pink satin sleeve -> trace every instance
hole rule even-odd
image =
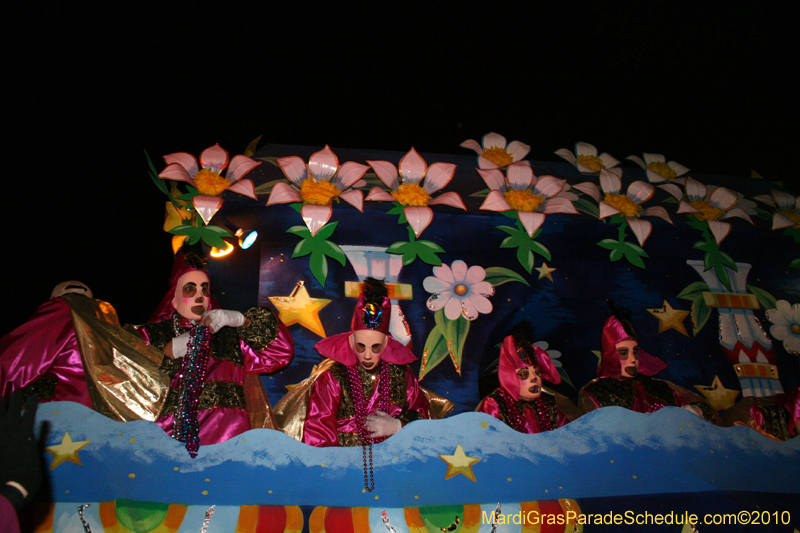
[[[15,511],[8,499],[1,495],[0,496],[0,533],[20,533],[20,529],[18,519]]]
[[[43,304],[29,320],[0,339],[0,384],[2,395],[7,398],[13,391],[27,387],[39,379],[47,375],[58,379],[53,401],[73,401],[92,407],[87,390],[82,359],[74,329],[71,311],[67,303],[59,297]]]
[[[410,367],[406,367],[406,377],[407,409],[410,411],[415,411],[424,419],[430,419],[430,406],[429,402],[419,386],[419,382]],[[397,414],[391,413],[396,418]]]
[[[325,372],[314,384],[309,400],[308,410],[304,428],[303,442],[310,445],[319,447],[338,446],[337,414],[341,399],[341,387],[335,377],[329,372]]]
[[[255,350],[248,345],[245,341],[240,342],[244,362],[245,372],[249,374],[273,372],[277,371],[287,366],[292,360],[294,353],[294,342],[288,329],[282,322],[278,322],[279,325],[278,332],[274,340],[262,350]]]
[[[482,412],[501,420],[503,419],[502,415],[500,411],[497,403],[494,399],[487,396],[481,401],[476,409],[477,412]]]
[[[570,422],[570,420],[559,410],[558,409],[557,416],[557,428],[558,428],[562,427]]]

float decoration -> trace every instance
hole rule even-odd
[[[574,186],[574,188],[592,197],[598,203],[598,218],[603,219],[610,217],[611,222],[618,225],[618,240],[604,239],[596,244],[610,251],[609,261],[615,262],[625,258],[630,264],[643,269],[645,265],[643,259],[649,257],[642,247],[652,232],[652,224],[640,217],[657,217],[671,224],[673,223],[664,207],[656,206],[643,209],[641,204],[651,199],[655,191],[655,186],[643,181],[635,181],[629,185],[626,194],[622,194],[621,169],[600,170],[600,183],[604,195],[601,200],[600,190],[594,183],[586,182]],[[629,226],[639,244],[637,245],[626,241],[626,230]]]
[[[626,159],[633,161],[645,170],[647,178],[650,183],[661,183],[666,181],[680,183],[686,181],[680,177],[687,173],[690,169],[674,161],[667,162],[665,157],[661,154],[643,153],[644,160],[634,155],[628,156]]]
[[[792,355],[800,355],[800,303],[791,304],[785,300],[778,300],[773,307],[767,309],[766,313],[767,319],[773,324],[770,328],[770,334],[776,339],[782,342],[785,350]]]
[[[433,211],[427,206],[440,204],[447,205],[466,211],[466,206],[458,193],[454,192],[443,193],[434,198],[432,195],[446,186],[452,179],[457,166],[450,163],[435,163],[429,166],[413,147],[401,158],[398,167],[387,161],[366,161],[381,181],[391,191],[388,192],[379,187],[373,187],[366,198],[367,201],[386,201],[395,202],[395,208],[388,213],[394,214],[402,208],[402,213],[417,238],[433,220]],[[399,223],[403,224],[403,217]]]
[[[769,195],[758,195],[753,198],[773,208],[773,213],[771,219],[773,231],[777,229],[783,229],[784,235],[791,236],[795,244],[800,243],[800,196],[796,197],[788,193],[772,189]],[[796,258],[790,262],[790,268],[800,268],[800,258]]]
[[[329,257],[339,262],[343,268],[346,264],[346,255],[338,244],[328,240],[332,235],[337,226],[338,222],[324,225],[314,234],[305,227],[301,226],[294,226],[285,231],[300,237],[301,241],[297,244],[292,254],[292,258],[310,255],[309,264],[311,270],[317,281],[324,287],[327,279],[328,271],[328,263],[327,258]]]
[[[227,190],[249,197],[255,200],[257,196],[253,182],[243,177],[262,164],[243,155],[238,155],[230,159],[228,153],[217,144],[202,151],[199,162],[193,155],[183,152],[164,155],[167,166],[157,174],[157,178],[187,183],[187,194],[176,195],[177,189],[173,187],[172,192],[167,192],[165,185],[156,179],[154,167],[148,157],[151,170],[151,177],[161,191],[167,194],[181,221],[186,220],[189,224],[173,224],[176,215],[168,208],[165,230],[183,239],[173,239],[173,250],[178,249],[184,240],[189,244],[194,244],[202,240],[210,246],[218,248],[227,247],[224,238],[233,238],[232,234],[222,227],[209,225],[210,221],[223,205],[223,201],[220,195]],[[225,178],[220,174],[227,168]],[[187,218],[186,214],[190,212],[193,216]],[[198,218],[203,221],[202,225],[198,223]],[[173,226],[168,231],[167,226]]]
[[[420,370],[420,379],[449,356],[456,371],[460,376],[463,351],[470,326],[470,322],[477,319],[479,315],[491,313],[493,307],[488,298],[495,294],[494,285],[486,280],[487,271],[479,266],[468,267],[464,261],[456,260],[451,266],[445,265],[433,268],[433,276],[426,277],[423,281],[423,288],[432,295],[427,299],[427,307],[434,312],[435,326],[430,332],[425,343]],[[505,278],[502,272],[496,269],[492,274],[492,279],[499,283],[519,280],[512,276]]]
[[[575,145],[575,151],[574,153],[568,149],[560,149],[554,152],[577,168],[580,173],[585,174],[596,174],[605,169],[607,170],[618,166],[620,162],[605,152],[598,156],[598,150],[594,145],[578,141]]]
[[[504,168],[514,163],[519,162],[529,153],[531,147],[519,141],[514,141],[507,143],[505,137],[491,131],[483,136],[481,143],[471,139],[467,140],[460,144],[461,147],[474,150],[478,155],[478,169],[487,169]]]
[[[310,255],[310,267],[317,280],[323,287],[327,279],[328,269],[326,257],[330,257],[340,262],[343,267],[346,263],[346,256],[338,245],[327,240],[333,233],[336,223],[328,225],[332,212],[332,204],[342,199],[363,213],[363,194],[360,190],[351,188],[360,181],[369,167],[355,162],[347,162],[340,166],[338,158],[327,144],[323,149],[311,155],[307,165],[300,157],[294,156],[284,157],[276,159],[276,163],[290,182],[279,181],[272,186],[266,206],[289,203],[300,213],[307,228],[296,226],[286,230],[302,239],[295,249],[292,258]]]
[[[705,271],[714,268],[720,281],[728,290],[732,290],[730,277],[725,267],[734,271],[738,270],[734,261],[727,253],[720,251],[720,245],[731,231],[731,223],[721,221],[733,217],[742,218],[753,224],[749,215],[742,207],[735,207],[738,199],[738,193],[723,187],[714,188],[712,192],[703,184],[689,177],[685,181],[686,196],[681,198],[677,214],[687,214],[686,221],[689,226],[701,232],[702,240],[695,243],[694,248],[705,252]]]
[[[410,265],[418,258],[428,264],[439,267],[442,263],[436,254],[442,254],[446,252],[442,247],[431,241],[423,240],[416,240],[414,230],[409,226],[408,228],[409,240],[395,242],[386,249],[386,252],[391,254],[402,255],[404,267]],[[389,213],[394,214],[392,209]]]

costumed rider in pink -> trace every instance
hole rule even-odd
[[[579,394],[579,408],[586,412],[606,406],[618,406],[642,413],[654,412],[666,406],[682,407],[712,423],[719,424],[718,414],[702,397],[668,381],[651,378],[669,365],[656,357],[648,354],[638,346],[638,338],[630,321],[630,311],[616,308],[609,302],[613,314],[604,324],[601,341],[602,359],[597,371],[598,376],[582,388]]]
[[[326,338],[314,346],[320,354],[336,362],[313,383],[304,425],[303,442],[316,446],[370,446],[396,433],[410,421],[429,418],[429,402],[420,387],[416,377],[407,365],[417,360],[410,350],[389,335],[389,328],[391,305],[385,283],[368,277],[364,282],[351,322],[351,331]]]
[[[501,386],[483,399],[478,406],[476,411],[485,413],[499,419],[517,431],[530,434],[553,430],[566,424],[571,420],[558,408],[555,396],[548,393],[543,394],[543,380],[557,385],[561,382],[561,378],[546,351],[532,344],[532,336],[524,325],[516,327],[514,333],[503,340],[499,362],[498,375]]]
[[[83,359],[73,322],[72,307],[75,303],[100,307],[116,322],[116,313],[108,303],[92,300],[92,291],[83,283],[76,281],[65,281],[53,288],[50,300],[40,306],[29,320],[0,339],[0,385],[2,397],[7,398],[16,390],[24,390],[26,398],[29,393],[35,393],[41,401],[73,401],[94,408],[87,387]]]
[[[169,290],[149,323],[137,329],[147,342],[166,353],[161,370],[171,375],[170,390],[157,423],[169,434],[186,444],[187,449],[193,456],[200,445],[219,443],[251,429],[251,414],[269,408],[260,379],[246,379],[248,375],[277,371],[288,365],[294,355],[294,343],[288,330],[268,308],[252,308],[245,313],[215,308],[219,305],[211,295],[211,287],[203,259],[191,252],[179,252],[175,260]],[[251,405],[251,387],[260,387],[260,405]]]
[[[790,440],[800,435],[800,387],[796,387],[788,392],[766,397],[748,397],[739,402],[732,408],[725,411],[722,416],[727,425],[745,425],[757,431],[774,440],[781,441]]]

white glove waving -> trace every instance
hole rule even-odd
[[[232,310],[215,309],[204,312],[201,323],[206,326],[211,330],[211,333],[216,333],[225,326],[232,327],[238,327],[244,325],[246,322],[246,318],[242,313]]]
[[[365,428],[372,433],[368,436],[372,438],[381,437],[388,437],[398,432],[402,427],[401,421],[394,418],[382,411],[377,410],[375,415],[370,415],[365,418]]]
[[[189,332],[186,332],[172,339],[172,354],[174,359],[178,359],[182,358],[186,355],[188,350],[187,346],[190,338]]]

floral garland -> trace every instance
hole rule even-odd
[[[198,407],[206,376],[210,347],[211,334],[206,326],[193,324],[189,332],[189,341],[187,345],[187,354],[183,357],[178,374],[179,403],[174,418],[173,438],[185,443],[185,446],[191,457],[195,457],[199,448],[199,424],[197,418]]]
[[[356,416],[358,431],[362,444],[362,453],[365,481],[365,489],[369,492],[374,491],[374,482],[372,444],[384,441],[387,437],[370,437],[365,425],[365,419],[369,414],[368,401],[365,395],[358,364],[347,367],[350,385]],[[390,404],[390,376],[389,365],[381,362],[380,367],[380,374],[378,386],[378,399],[376,410],[388,413]],[[367,449],[369,457],[367,459]]]

